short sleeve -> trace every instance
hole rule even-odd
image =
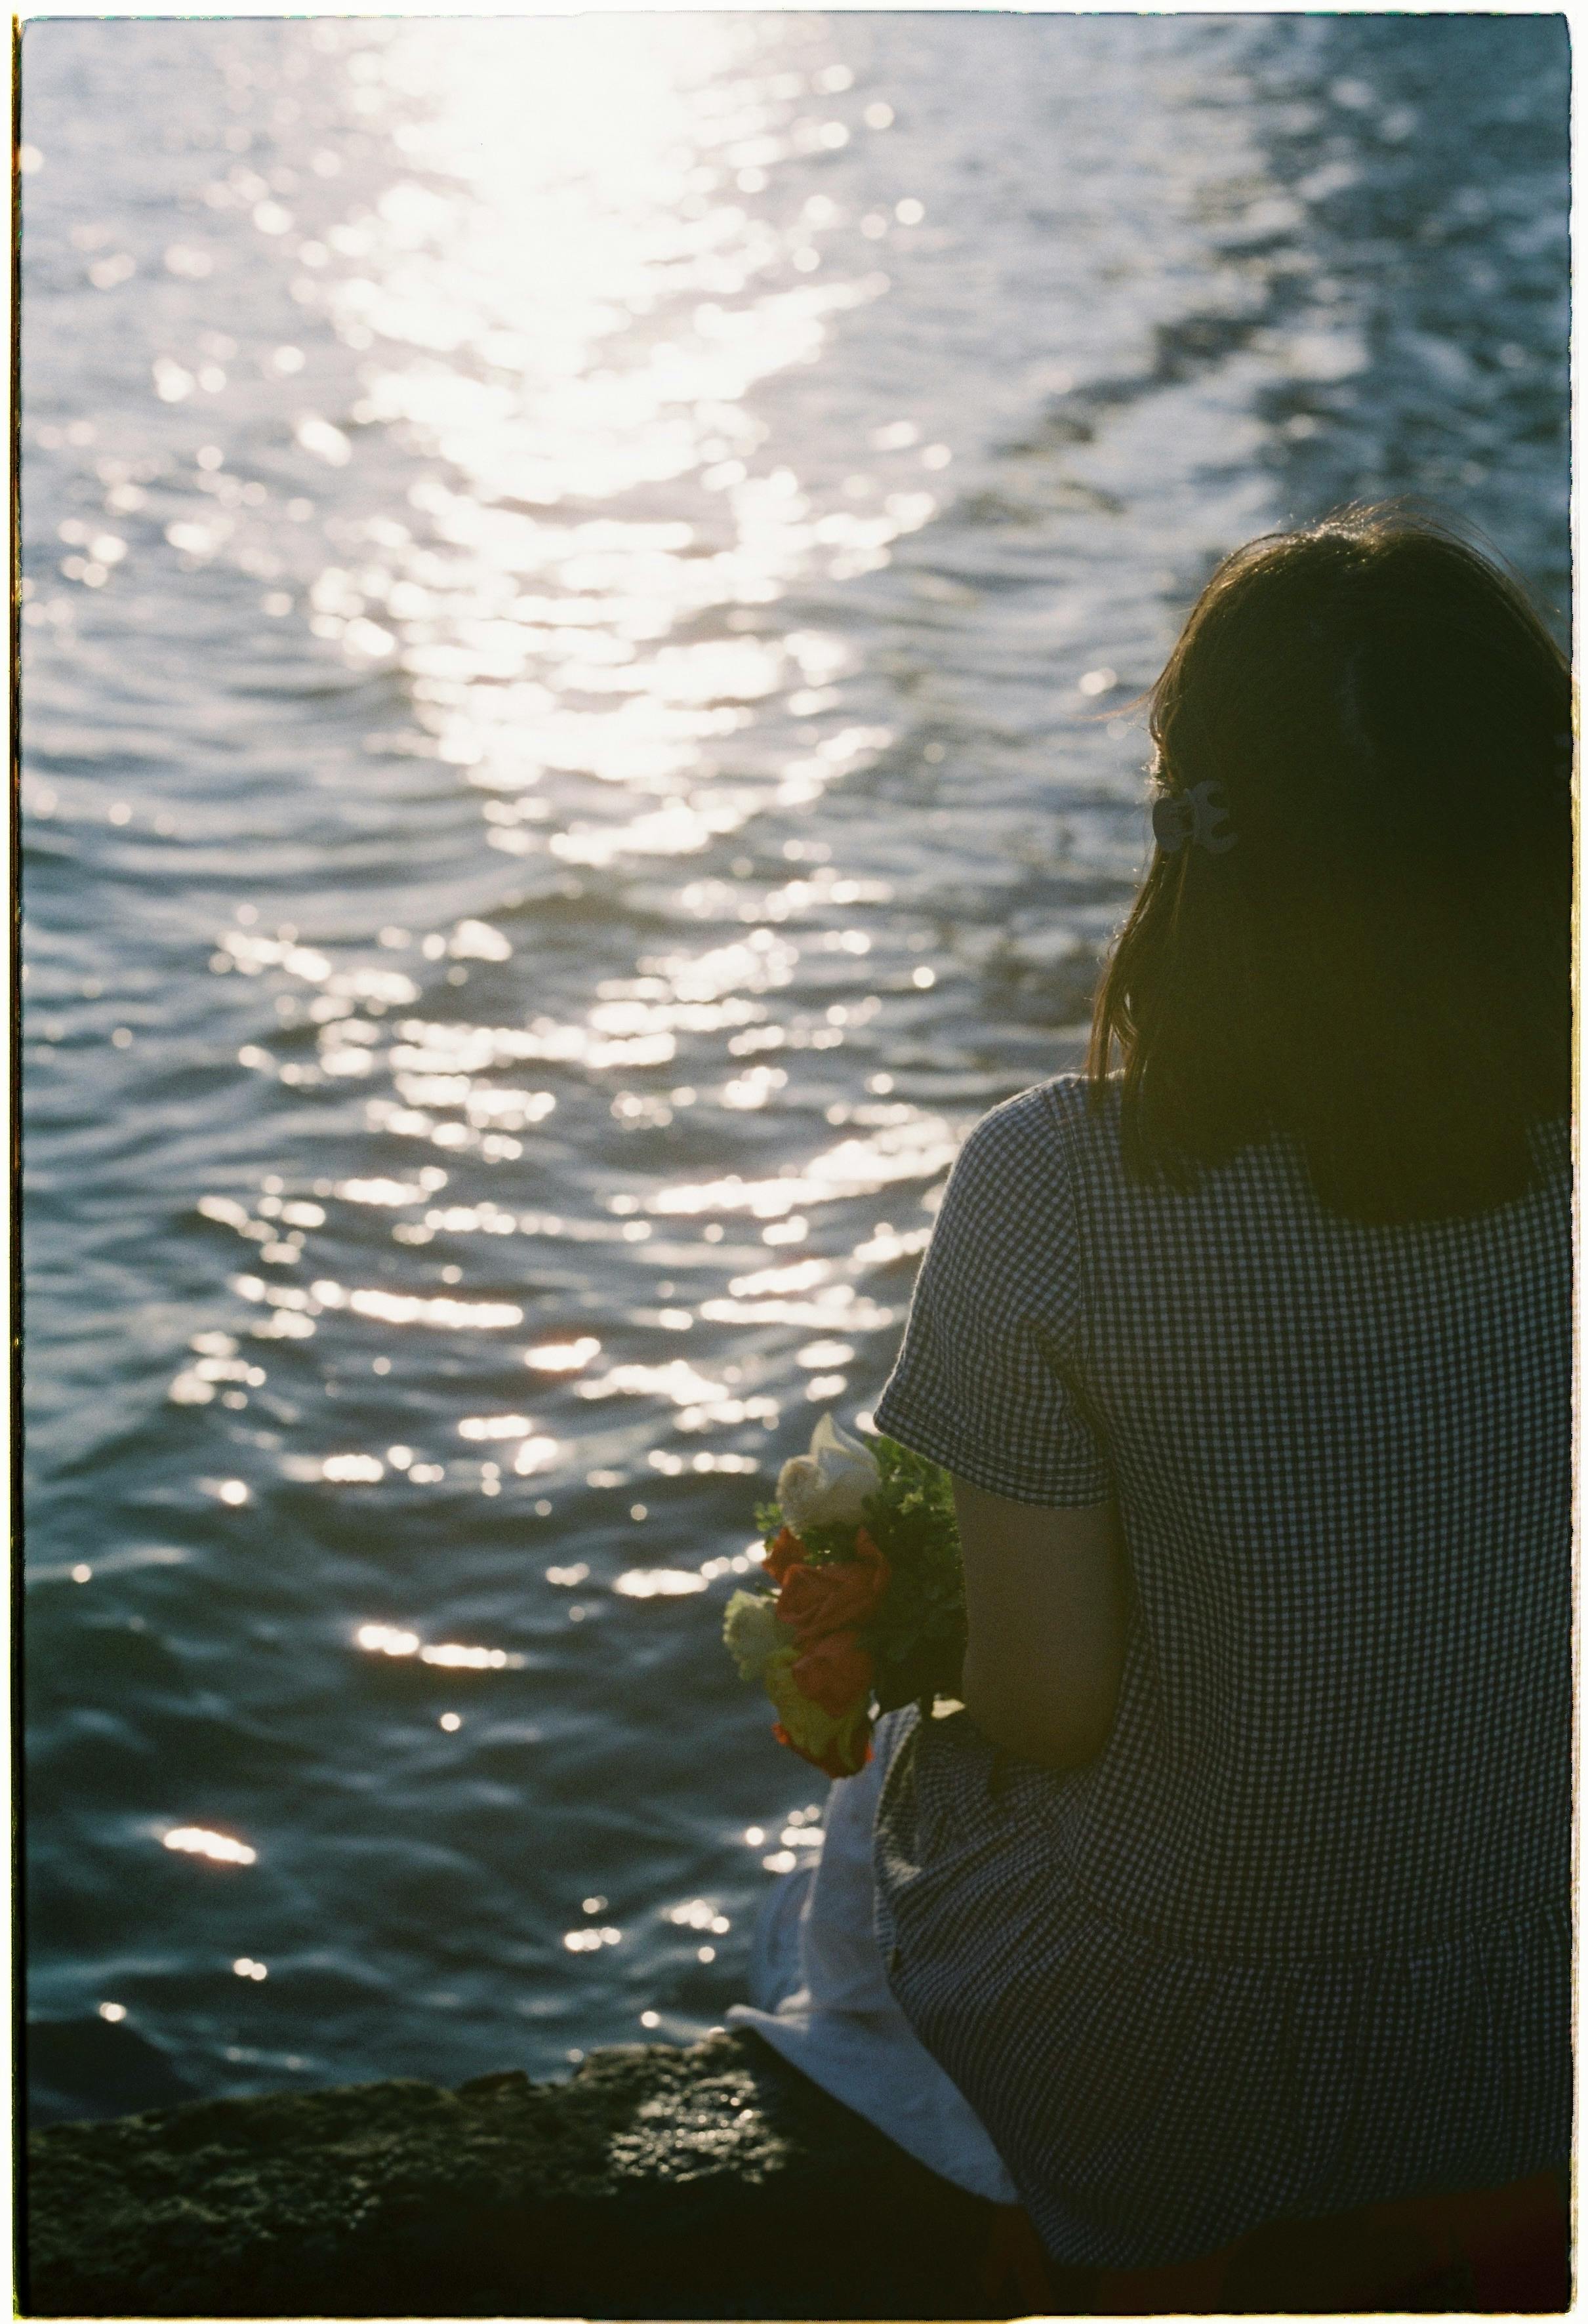
[[[996,1108],[975,1126],[956,1161],[915,1289],[900,1353],[873,1416],[879,1430],[983,1489],[1011,1499],[1054,1508],[1092,1506],[1110,1498],[1113,1478],[1104,1445],[1085,1406],[1074,1357],[1083,1337],[1085,1286],[1073,1172],[1048,1084]]]

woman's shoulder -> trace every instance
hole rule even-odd
[[[1108,1191],[1118,1176],[1117,1094],[1105,1087],[1095,1099],[1085,1076],[1071,1072],[1034,1085],[993,1107],[975,1122],[960,1148],[945,1193],[940,1222],[944,1235],[957,1242],[968,1231],[978,1250],[995,1248],[1050,1258],[1074,1241],[1101,1188],[1103,1210],[1110,1206]]]
[[[1573,1122],[1569,1115],[1539,1120],[1531,1125],[1528,1133],[1530,1146],[1540,1174],[1547,1178],[1569,1176],[1573,1167],[1572,1139]]]
[[[994,1106],[975,1123],[961,1148],[961,1165],[989,1169],[1018,1170],[1033,1177],[1064,1176],[1094,1160],[1111,1158],[1118,1153],[1119,1077],[1098,1084],[1081,1073],[1069,1072],[1038,1084]]]

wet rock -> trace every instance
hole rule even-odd
[[[991,2208],[939,2180],[746,2034],[732,2033],[685,2051],[636,2046],[596,2052],[569,2081],[535,2084],[516,2071],[479,2077],[453,2092],[413,2080],[189,2105],[108,2122],[59,2124],[34,2134],[29,2146],[25,2313],[88,2316],[448,2315],[636,2318],[965,2318],[989,2313],[977,2285]]]

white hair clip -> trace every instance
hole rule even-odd
[[[1223,786],[1212,779],[1196,785],[1187,794],[1161,797],[1154,803],[1151,820],[1155,840],[1165,852],[1175,852],[1188,839],[1212,854],[1223,853],[1236,844],[1238,835],[1228,827],[1228,812],[1222,803]]]

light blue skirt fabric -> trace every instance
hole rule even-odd
[[[753,2031],[789,2061],[939,2175],[974,2194],[1003,2204],[1017,2200],[1014,2185],[984,2128],[954,2081],[919,2043],[891,1994],[873,1926],[872,1845],[876,1804],[903,1715],[894,1714],[879,1724],[873,1759],[858,1775],[833,1783],[824,1817],[822,1850],[816,1863],[781,1877],[759,1918],[752,1956],[749,2004],[730,2007],[727,2022]]]

